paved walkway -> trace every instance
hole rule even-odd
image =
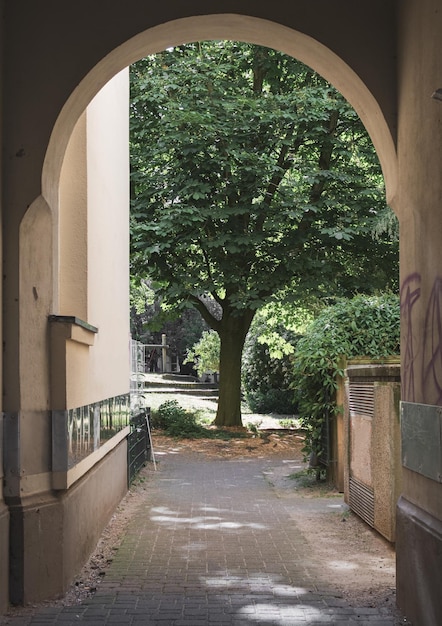
[[[145,499],[131,521],[127,534],[95,596],[81,605],[72,607],[53,607],[40,609],[32,616],[11,618],[10,624],[70,626],[81,623],[92,625],[128,624],[135,626],[278,626],[330,624],[344,625],[389,626],[406,623],[385,609],[349,607],[333,589],[332,581],[325,580],[319,564],[311,560],[306,542],[290,516],[290,508],[296,505],[288,498],[279,498],[262,474],[269,462],[264,460],[212,460],[178,454],[167,456],[149,481]]]

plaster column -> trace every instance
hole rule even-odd
[[[9,588],[8,582],[9,550],[9,512],[3,497],[3,417],[0,415],[0,614],[6,609],[8,600]],[[4,24],[3,20],[4,8],[4,0],[0,0],[0,40],[3,36]],[[3,187],[2,182],[2,158],[0,153],[0,192]],[[3,66],[3,46],[0,46],[0,66]],[[0,71],[0,93],[2,93],[3,87],[2,73]],[[0,193],[0,220],[2,215],[2,194]],[[0,142],[2,145],[2,126],[0,122]],[[0,358],[0,375],[3,376],[2,367],[2,361]],[[0,120],[2,119],[1,101],[0,103]],[[0,290],[0,299],[3,296]],[[3,309],[3,302],[1,309]]]
[[[442,28],[442,9],[439,0],[406,0],[399,4],[399,91],[398,108],[399,208],[401,233],[402,407],[401,411],[403,490],[398,506],[397,547],[397,596],[399,606],[412,622],[424,626],[442,623],[442,602],[440,596],[442,585],[442,424],[441,416],[442,396],[442,103],[432,98],[434,91],[442,86],[442,54],[438,45]]]

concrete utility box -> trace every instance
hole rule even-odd
[[[344,402],[345,450],[344,475],[344,497],[350,509],[391,542],[395,542],[396,504],[400,494],[401,466],[400,411],[400,364],[395,362],[381,363],[353,361],[347,364],[345,385],[346,391]]]

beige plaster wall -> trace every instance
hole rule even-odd
[[[372,473],[372,441],[373,419],[362,416],[353,416],[350,422],[350,436],[352,444],[350,448],[350,467],[351,475],[369,487],[373,488]]]
[[[96,97],[90,108],[80,119],[69,144],[60,182],[60,204],[50,207],[41,195],[30,206],[20,224],[18,245],[19,271],[19,329],[20,333],[17,387],[19,409],[5,412],[5,498],[9,506],[9,515],[0,498],[0,575],[9,567],[4,554],[10,554],[10,599],[19,603],[38,600],[61,593],[85,559],[126,489],[126,443],[121,444],[63,495],[53,491],[51,470],[52,458],[51,410],[79,406],[127,392],[129,388],[128,217],[129,187],[128,156],[128,75],[126,70]],[[98,333],[67,323],[47,322],[53,313],[84,318],[100,328]],[[5,585],[1,584],[0,596],[6,597]],[[7,528],[10,519],[10,546]]]
[[[87,138],[86,134],[87,130],[86,113],[83,114],[76,125],[68,144],[60,176],[58,230],[54,235],[59,237],[58,249],[59,253],[58,272],[59,315],[65,315],[76,316],[86,321],[88,314],[87,289],[88,272],[87,227]]]
[[[442,28],[442,12],[439,0],[427,0],[420,2],[406,0],[400,3],[400,42],[399,65],[400,84],[399,99],[399,132],[398,155],[400,172],[401,248],[402,350],[402,391],[404,400],[429,404],[442,404],[442,367],[440,358],[433,358],[442,347],[442,337],[439,332],[442,271],[442,177],[441,173],[442,153],[442,103],[431,98],[432,93],[442,85],[442,56],[439,45]]]
[[[400,382],[389,382],[376,382],[375,387],[375,411],[373,423],[372,442],[372,482],[374,490],[374,521],[376,529],[391,542],[395,542],[396,506],[402,487],[401,454],[399,406],[400,390]]]
[[[395,542],[396,504],[401,492],[402,475],[400,419],[399,414],[400,390],[400,367],[396,364],[379,364],[372,363],[360,364],[349,362],[347,370],[348,379],[346,386],[347,391],[344,404],[346,428],[346,448],[345,455],[348,465],[345,469],[345,500],[352,507],[351,483],[350,478],[355,479],[370,489],[373,496],[373,517],[371,522],[368,513],[369,508],[362,507],[359,497],[356,497],[354,510],[373,525],[375,529],[391,542]],[[358,394],[357,385],[362,383],[369,386],[366,390],[372,389],[373,397],[372,415],[368,416],[371,409],[368,403],[355,401]],[[351,384],[355,384],[353,402],[350,401]]]
[[[129,182],[129,70],[125,69],[112,79],[88,107],[87,117],[88,139],[88,320],[100,330],[95,338],[94,348],[91,352],[91,371],[100,372],[99,376],[91,380],[90,394],[99,399],[129,392],[129,335]]]
[[[20,226],[19,251],[19,293],[21,305],[19,319],[20,336],[19,357],[19,371],[20,411],[6,412],[4,422],[5,450],[5,474],[4,493],[7,498],[19,497],[26,498],[38,492],[47,490],[50,484],[51,428],[49,412],[50,400],[50,355],[48,331],[48,316],[52,311],[53,263],[52,246],[53,224],[51,212],[45,200],[40,196],[29,208]]]
[[[68,146],[61,177],[59,222],[60,242],[60,272],[59,277],[60,315],[76,316],[98,328],[92,346],[72,340],[66,341],[66,408],[72,408],[128,392],[129,386],[129,164],[128,131],[128,70],[124,70],[111,80],[93,100],[77,124]]]
[[[439,41],[442,30],[442,12],[439,0],[427,0],[421,3],[405,0],[400,9],[400,44],[399,67],[401,89],[399,93],[399,131],[400,203],[402,207],[401,230],[402,382],[402,400],[432,405],[442,405],[442,366],[440,356],[442,349],[442,336],[439,329],[441,319],[442,283],[442,104],[431,97],[434,91],[442,86],[442,55],[434,42]],[[403,493],[412,502],[442,520],[442,486],[414,472],[404,469]]]
[[[46,411],[49,407],[48,391],[49,387],[49,372],[48,315],[52,312],[53,302],[53,217],[49,207],[43,198],[39,197],[28,210],[20,226],[20,240],[19,244],[20,260],[20,298],[21,306],[19,319],[20,323],[20,394],[22,411]]]
[[[442,406],[442,337],[441,333],[442,297],[442,104],[431,97],[435,90],[442,87],[442,55],[440,49],[442,26],[442,9],[439,0],[404,0],[398,3],[399,26],[398,31],[398,147],[400,224],[401,234],[401,323],[402,399],[408,402]],[[397,515],[397,602],[411,622],[426,626],[442,623],[442,604],[439,596],[442,583],[442,484],[417,472],[403,468],[403,487]],[[436,457],[442,454],[442,442],[431,441],[439,448]],[[420,428],[416,410],[416,432]]]

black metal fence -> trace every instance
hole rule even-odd
[[[152,454],[150,436],[150,432],[148,420],[150,416],[150,409],[146,408],[130,418],[130,431],[127,442],[128,450],[128,485],[129,487],[139,470],[150,460]]]

